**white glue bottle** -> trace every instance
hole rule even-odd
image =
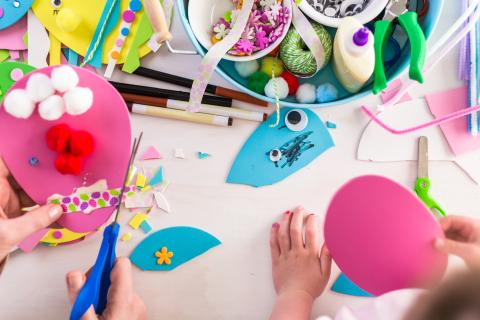
[[[334,71],[338,80],[347,91],[351,93],[357,93],[369,79],[373,73],[375,63],[374,40],[373,35],[369,29],[365,27],[353,17],[347,17],[342,19],[335,36],[333,55],[333,63]]]

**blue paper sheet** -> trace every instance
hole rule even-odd
[[[142,270],[169,271],[202,254],[212,248],[222,243],[219,240],[210,234],[202,230],[191,227],[182,226],[180,227],[173,227],[160,230],[150,235],[137,246],[130,256],[131,262]],[[155,253],[164,247],[174,255],[170,258],[172,264],[158,264]]]
[[[0,30],[4,29],[14,24],[18,21],[27,13],[33,2],[33,0],[23,0],[18,2],[18,6],[14,6],[13,1],[6,1],[2,0],[0,3],[0,7],[3,12],[3,14],[0,20]]]
[[[360,297],[374,297],[373,295],[365,291],[359,287],[355,284],[342,273],[341,273],[333,285],[331,289],[334,293],[335,292],[348,295]]]
[[[308,118],[308,125],[302,131],[293,131],[287,128],[285,124],[285,116],[293,108],[282,108],[280,111],[280,124],[273,128],[269,126],[276,122],[276,116],[274,113],[254,131],[240,151],[232,166],[227,179],[227,183],[250,185],[256,187],[274,184],[286,178],[301,169],[307,165],[328,149],[334,146],[333,140],[323,121],[312,111],[308,109],[302,109],[306,114]],[[279,149],[285,154],[279,162],[273,162],[270,157],[269,152],[274,149]],[[300,152],[291,152],[298,147],[300,148]]]

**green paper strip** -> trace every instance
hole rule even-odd
[[[151,27],[150,23],[146,14],[144,13],[140,21],[128,53],[125,61],[122,68],[122,71],[128,73],[133,73],[141,65],[140,60],[139,52],[139,48],[149,40],[153,34],[153,31]],[[173,14],[173,5],[170,6],[171,10],[167,15],[169,18],[167,22],[170,28],[172,20]],[[165,0],[161,0],[162,6]]]
[[[2,62],[8,59],[10,55],[9,54],[9,50],[1,49],[0,50],[0,62]]]

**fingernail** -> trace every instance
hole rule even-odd
[[[58,218],[62,213],[63,215],[63,210],[61,206],[56,205],[50,209],[48,213],[51,218],[53,219]]]
[[[308,215],[307,218],[312,216],[316,216],[316,214],[312,213]]]
[[[279,224],[277,223],[273,223],[272,225],[272,229],[274,229],[274,230],[278,228],[279,226]]]
[[[301,205],[300,204],[297,208],[297,210],[304,210],[304,207]]]

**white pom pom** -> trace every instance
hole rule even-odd
[[[235,62],[234,66],[236,70],[241,77],[246,78],[250,76],[258,70],[259,70],[260,66],[259,62],[257,60],[253,60],[251,61],[247,61]]]
[[[53,95],[42,101],[39,105],[39,109],[38,109],[40,117],[45,120],[51,121],[59,119],[63,115],[65,111],[65,107],[63,98],[57,95]]]
[[[35,104],[29,97],[26,90],[22,89],[15,89],[10,92],[6,95],[4,99],[4,103],[5,111],[11,115],[17,118],[27,119],[31,116],[35,108]]]
[[[50,96],[54,94],[54,89],[51,80],[47,75],[40,73],[35,73],[27,80],[26,90],[31,100],[35,102],[40,102]]]
[[[300,85],[296,93],[296,98],[299,103],[314,103],[316,100],[316,88],[313,84],[305,83]]]
[[[76,87],[79,82],[79,78],[77,74],[73,68],[66,65],[64,65],[53,69],[51,75],[51,79],[53,86],[57,91],[61,92],[65,92]]]
[[[93,103],[93,92],[88,88],[80,87],[76,87],[66,92],[63,97],[65,104],[66,112],[71,115],[79,115],[84,113],[89,110]]]
[[[285,99],[288,95],[289,91],[288,84],[285,79],[281,78],[283,77],[277,77],[279,78],[274,78],[270,79],[265,87],[265,94],[269,97],[274,99],[277,93],[279,99]],[[276,91],[275,89],[276,86]]]

